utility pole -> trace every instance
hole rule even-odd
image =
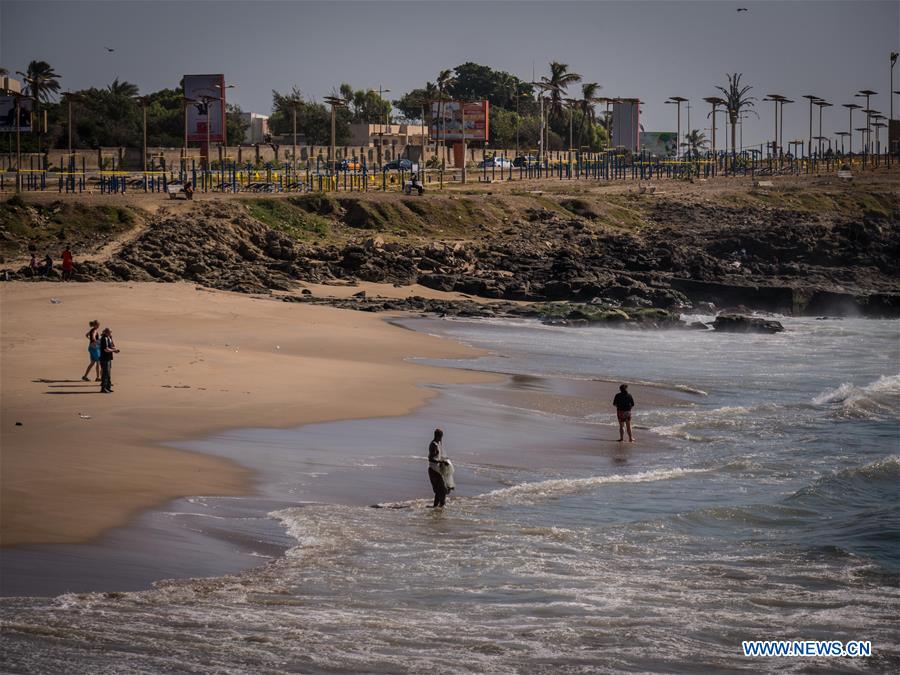
[[[334,172],[336,168],[336,109],[340,107],[345,107],[346,103],[342,98],[335,96],[327,96],[324,100],[331,105],[331,135],[330,162],[329,171]]]
[[[687,98],[679,96],[672,96],[664,103],[669,104],[675,104],[677,109],[677,132],[676,155],[676,159],[680,158],[681,156],[680,150],[682,141],[681,140],[680,113],[680,107],[682,102],[688,101]]]
[[[462,163],[462,184],[465,185],[467,181],[466,132],[465,101],[461,99],[459,102],[461,119],[462,156],[463,154]]]
[[[715,157],[717,148],[716,143],[716,120],[717,106],[725,104],[725,100],[719,97],[707,97],[703,100],[711,104],[712,108],[710,115],[712,119],[712,153]]]
[[[223,149],[221,166],[224,166],[227,162],[227,109],[225,89],[235,88],[233,84],[224,86],[219,84],[212,85],[221,93],[222,109],[222,145]]]

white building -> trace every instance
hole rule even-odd
[[[259,144],[264,143],[266,138],[269,134],[269,116],[250,112],[240,113],[241,122],[246,126],[244,141],[245,144]]]

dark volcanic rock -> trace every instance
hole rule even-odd
[[[784,331],[782,324],[777,321],[764,319],[757,317],[751,317],[733,314],[724,314],[716,317],[713,323],[714,330],[721,332],[744,333],[759,333],[772,334]]]

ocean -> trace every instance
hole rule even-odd
[[[3,672],[498,672],[898,672],[900,660],[900,321],[779,317],[787,330],[777,336],[545,326],[533,321],[404,319],[405,327],[449,337],[489,350],[485,357],[442,364],[499,373],[496,384],[437,386],[439,396],[409,416],[310,425],[294,429],[239,429],[180,447],[232,458],[257,471],[256,495],[244,498],[193,497],[175,502],[91,547],[34,547],[4,559],[23,568],[57,555],[64,563],[49,576],[21,580],[23,590],[52,589],[52,597],[6,597],[1,600]],[[759,639],[872,641],[871,657],[744,658],[740,643]],[[445,509],[431,510],[424,454],[435,426],[445,430],[445,452],[455,461],[457,487]],[[626,381],[635,399],[636,443],[618,443],[610,392]],[[122,549],[139,540],[141,551]]]

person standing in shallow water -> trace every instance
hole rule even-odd
[[[613,404],[616,408],[620,436],[618,441],[624,441],[624,432],[627,428],[629,442],[634,442],[634,437],[632,432],[631,411],[635,404],[633,397],[628,392],[628,386],[625,384],[621,384],[619,393],[614,397]]]
[[[435,429],[433,439],[429,445],[428,454],[428,475],[435,495],[433,504],[433,508],[441,507],[445,506],[446,497],[448,493],[448,489],[443,474],[443,469],[450,464],[443,456],[442,444],[443,432],[441,429]]]

